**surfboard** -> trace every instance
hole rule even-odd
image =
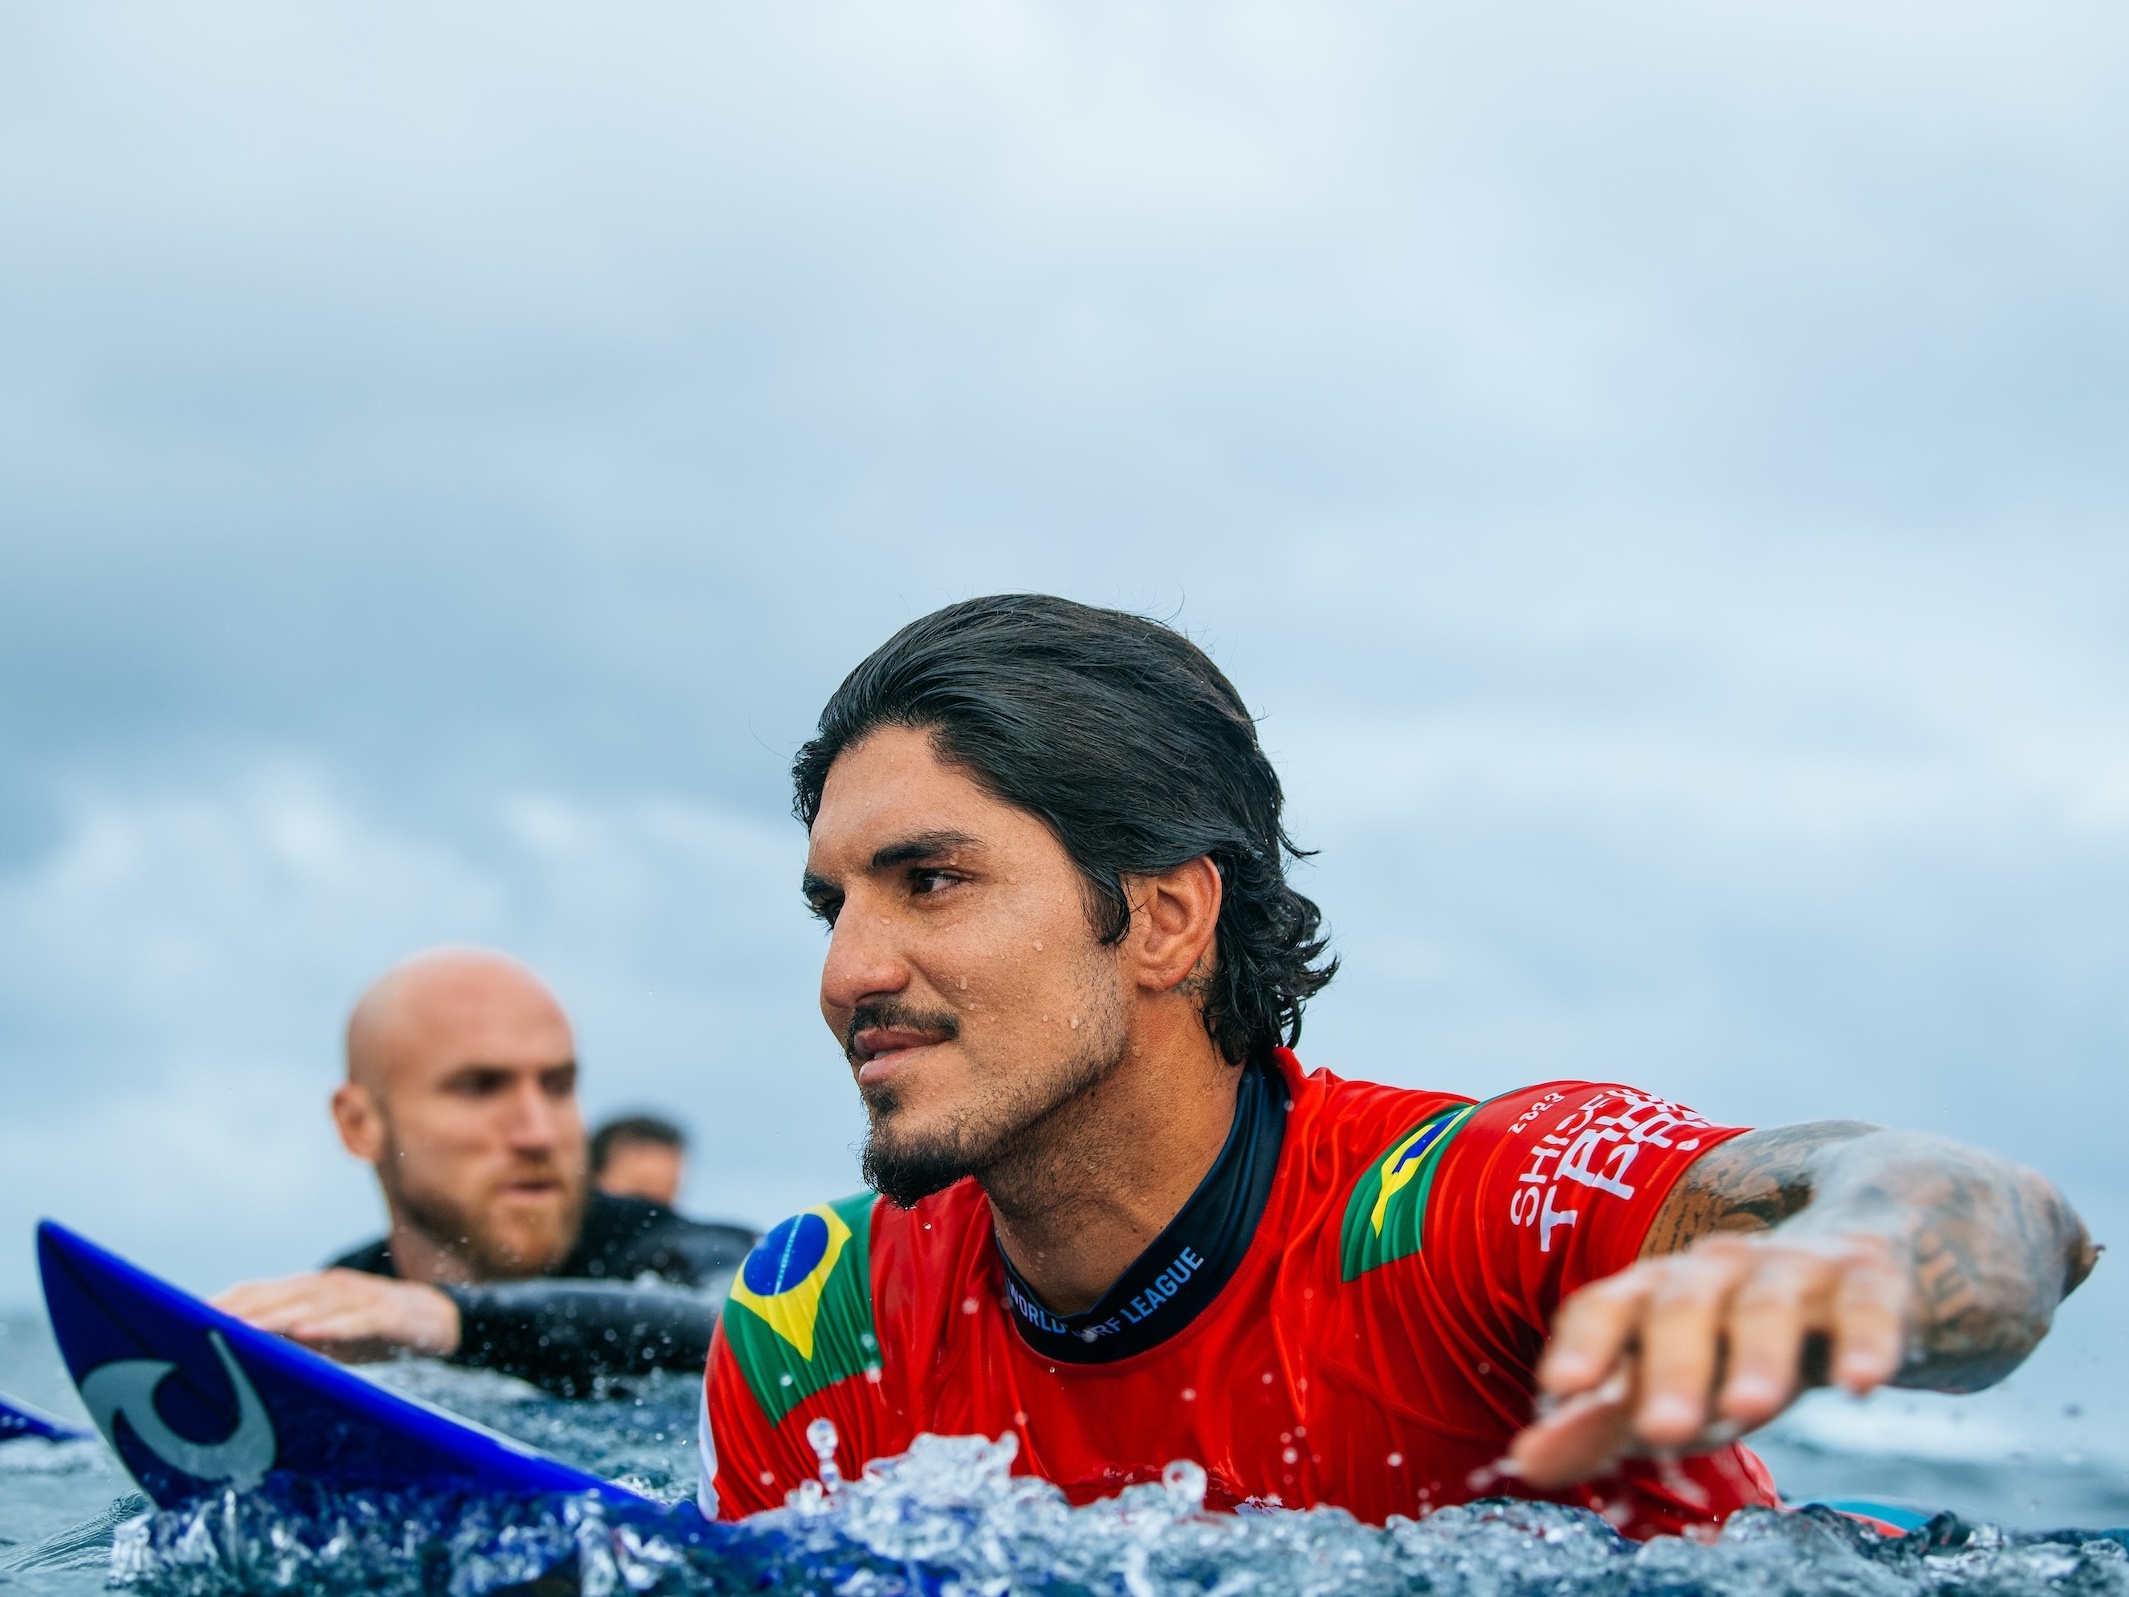
[[[743,1590],[798,1584],[840,1590],[861,1573],[885,1597],[940,1597],[948,1577],[925,1564],[883,1559],[817,1521],[800,1534],[775,1523],[706,1521],[694,1504],[656,1501],[461,1417],[389,1390],[277,1335],[257,1330],[51,1221],[38,1227],[38,1254],[49,1317],[61,1355],[94,1424],[142,1490],[161,1509],[185,1509],[252,1488],[310,1487],[458,1499],[595,1498],[609,1525],[651,1534],[695,1558],[711,1558]],[[520,1567],[506,1582],[514,1587],[530,1577]]]
[[[162,1508],[183,1506],[232,1487],[246,1490],[278,1471],[334,1487],[375,1487],[516,1496],[591,1494],[625,1508],[664,1506],[485,1428],[381,1387],[282,1337],[254,1329],[49,1220],[38,1227],[38,1254],[48,1312],[59,1350],[92,1420],[144,1493]]]
[[[55,1418],[20,1400],[0,1393],[0,1441],[22,1438],[37,1438],[49,1441],[85,1440],[92,1434]]]
[[[925,1564],[884,1559],[818,1522],[799,1534],[774,1523],[706,1521],[692,1502],[667,1505],[446,1411],[384,1388],[278,1335],[258,1331],[50,1220],[36,1233],[47,1308],[58,1347],[93,1422],[142,1490],[159,1508],[178,1509],[274,1483],[457,1498],[597,1498],[609,1523],[650,1533],[696,1556],[713,1558],[745,1590],[798,1583],[841,1590],[860,1573],[885,1597],[940,1597],[948,1577]]]

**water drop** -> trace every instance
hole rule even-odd
[[[811,1421],[806,1428],[806,1439],[816,1456],[821,1484],[828,1493],[834,1493],[841,1484],[841,1477],[835,1459],[839,1438],[837,1429],[832,1419],[822,1416]]]
[[[1206,1472],[1199,1464],[1186,1459],[1179,1459],[1171,1462],[1164,1467],[1162,1474],[1163,1486],[1177,1507],[1191,1511],[1202,1511],[1208,1484]]]

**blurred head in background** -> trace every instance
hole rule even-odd
[[[560,1263],[577,1240],[587,1194],[587,1146],[577,1098],[573,1033],[559,1002],[527,967],[501,954],[477,949],[441,949],[414,956],[379,979],[356,1003],[347,1031],[347,1078],[331,1102],[336,1125],[347,1149],[375,1167],[390,1214],[392,1253],[402,1275],[436,1281],[506,1279],[537,1274]]]
[[[676,1205],[685,1174],[686,1136],[677,1125],[656,1115],[638,1114],[613,1119],[600,1127],[590,1140],[590,1159],[593,1183],[599,1190],[612,1196],[644,1198],[671,1207]]]

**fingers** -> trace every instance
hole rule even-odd
[[[1665,1261],[1655,1275],[1640,1339],[1641,1400],[1635,1412],[1635,1432],[1644,1443],[1661,1448],[1678,1448],[1692,1442],[1707,1423],[1723,1336],[1732,1298],[1754,1264],[1749,1251],[1724,1238],[1717,1243]]]
[[[1508,1454],[1509,1473],[1538,1489],[1554,1489],[1603,1473],[1631,1442],[1635,1398],[1628,1369],[1623,1366],[1598,1387],[1561,1401],[1514,1438]]]
[[[1571,1296],[1559,1311],[1552,1336],[1537,1370],[1539,1391],[1559,1398],[1594,1390],[1614,1373],[1640,1325],[1655,1276],[1644,1267],[1637,1267],[1589,1285]]]
[[[294,1317],[298,1317],[327,1290],[328,1273],[313,1272],[281,1279],[240,1284],[210,1300],[213,1306],[262,1329],[280,1331]]]
[[[1800,1384],[1802,1355],[1806,1334],[1823,1326],[1832,1273],[1830,1261],[1810,1256],[1769,1257],[1738,1287],[1727,1320],[1728,1372],[1717,1406],[1722,1416],[1743,1428],[1752,1428],[1774,1417],[1792,1400]]]
[[[1686,1253],[1648,1261],[1586,1288],[1564,1304],[1537,1376],[1542,1395],[1561,1402],[1514,1440],[1511,1463],[1535,1485],[1558,1485],[1602,1473],[1629,1451],[1673,1452],[1714,1447],[1775,1417],[1807,1383],[1806,1351],[1831,1345],[1830,1379],[1858,1395],[1892,1378],[1899,1371],[1912,1312],[1912,1287],[1887,1240],[1863,1233],[1822,1238],[1722,1237],[1708,1238]]]
[[[1833,1356],[1830,1373],[1832,1381],[1857,1397],[1892,1379],[1901,1370],[1913,1308],[1913,1290],[1907,1274],[1896,1265],[1889,1247],[1866,1247],[1851,1256],[1834,1291],[1832,1309]]]
[[[438,1355],[455,1351],[461,1330],[456,1305],[442,1292],[431,1286],[336,1270],[234,1287],[214,1301],[216,1306],[258,1328],[282,1335],[322,1351],[348,1357],[354,1349],[369,1358],[396,1346]]]

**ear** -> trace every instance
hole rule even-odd
[[[1132,904],[1132,925],[1125,944],[1137,967],[1134,976],[1141,990],[1164,993],[1181,985],[1201,967],[1213,949],[1224,889],[1221,875],[1209,856],[1201,856],[1160,874],[1130,878],[1125,885]]]
[[[355,1083],[343,1083],[334,1093],[331,1100],[331,1111],[343,1145],[357,1159],[375,1165],[383,1155],[385,1140],[385,1127],[381,1108],[368,1088]]]

